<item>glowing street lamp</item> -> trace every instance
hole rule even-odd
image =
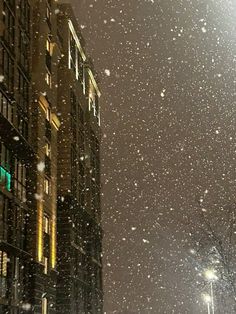
[[[208,314],[210,314],[210,306],[211,300],[212,300],[210,295],[208,294],[204,294],[202,295],[203,297],[204,302],[208,305],[207,306]]]
[[[207,269],[204,274],[206,279],[210,282],[217,280],[219,278],[216,276],[216,272],[212,269]]]
[[[207,269],[204,274],[206,279],[209,281],[210,285],[211,297],[210,295],[211,301],[212,314],[216,313],[215,312],[214,302],[213,287],[213,282],[217,280],[219,278],[216,275],[216,274],[215,270],[211,269]]]

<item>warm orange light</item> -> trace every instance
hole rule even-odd
[[[51,233],[51,267],[54,268],[56,267],[56,219],[55,215],[52,216]]]
[[[38,261],[41,262],[42,262],[43,256],[43,206],[41,202],[39,202],[38,205],[38,214],[37,225],[37,229],[38,247],[38,251],[37,249],[38,257]]]

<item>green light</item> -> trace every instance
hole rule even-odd
[[[0,180],[1,182],[5,182],[5,186],[8,191],[10,191],[11,187],[11,174],[2,167],[0,165]]]

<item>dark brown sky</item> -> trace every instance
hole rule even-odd
[[[167,313],[205,313],[206,309],[202,303],[196,284],[197,272],[188,257],[189,229],[181,223],[196,205],[196,200],[208,190],[204,206],[215,203],[222,205],[234,199],[236,183],[236,134],[236,101],[235,96],[236,70],[236,1],[219,0],[71,0],[75,7],[77,16],[87,43],[87,51],[93,57],[95,66],[100,76],[102,93],[101,105],[104,135],[102,147],[104,194],[103,200],[104,258],[105,312],[110,313],[160,314]]]

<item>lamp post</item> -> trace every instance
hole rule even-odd
[[[211,314],[210,311],[211,296],[208,294],[203,294],[203,299],[207,305],[207,313],[210,314]]]
[[[219,278],[216,275],[214,270],[213,269],[209,269],[207,270],[206,270],[204,274],[205,274],[205,278],[209,281],[210,285],[211,300],[211,304],[212,314],[215,314],[214,296],[213,291],[213,282],[217,280]]]

